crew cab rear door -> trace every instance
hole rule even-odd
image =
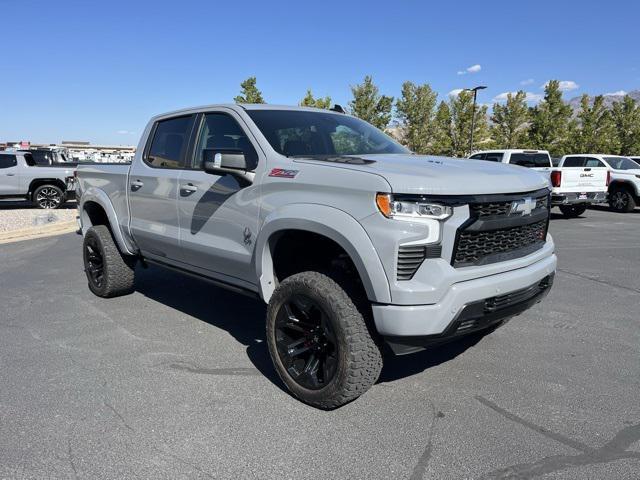
[[[177,206],[178,190],[178,178],[181,170],[185,168],[185,160],[196,115],[185,115],[160,120],[153,126],[142,156],[133,161],[128,178],[128,194],[130,209],[130,229],[136,243],[143,255],[160,261],[175,260],[179,255],[179,227]]]
[[[20,167],[18,164],[17,156],[14,154],[0,154],[0,196],[7,195],[18,195],[26,193],[21,188],[21,182]]]
[[[607,169],[603,162],[594,157],[584,156],[570,156],[565,158],[561,168],[561,179],[560,190],[564,192],[580,192],[607,191]]]
[[[254,243],[258,231],[259,211],[259,186],[253,184],[253,171],[258,165],[260,149],[255,147],[253,137],[240,117],[230,109],[220,109],[200,114],[191,157],[191,168],[181,171],[179,179],[178,205],[180,232],[180,261],[203,270],[208,274],[234,284],[257,283],[253,262]],[[205,172],[203,168],[204,154],[211,156],[222,152],[243,153],[248,166],[248,173]]]

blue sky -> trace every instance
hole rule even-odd
[[[444,99],[452,90],[482,84],[490,87],[479,95],[479,102],[488,103],[505,92],[525,89],[534,102],[542,92],[541,86],[552,77],[566,82],[565,99],[584,93],[606,93],[640,88],[640,31],[638,27],[639,1],[577,2],[552,1],[432,2],[415,0],[377,1],[287,1],[229,2],[185,0],[179,1],[64,1],[0,0],[3,36],[0,42],[0,57],[5,67],[0,78],[0,140],[30,140],[34,142],[58,142],[62,140],[86,140],[99,143],[136,144],[147,119],[154,114],[186,106],[233,101],[242,80],[254,74],[268,103],[296,104],[310,87],[316,95],[330,95],[336,103],[347,104],[350,98],[349,86],[359,82],[370,73],[384,94],[398,96],[403,81],[428,82]]]

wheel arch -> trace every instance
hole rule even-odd
[[[608,190],[609,195],[616,188],[621,188],[627,190],[629,190],[632,195],[636,198],[638,198],[640,194],[634,182],[626,180],[618,179],[614,179],[610,184]]]
[[[79,211],[83,236],[91,226],[103,224],[109,228],[120,251],[125,254],[132,255],[137,254],[137,250],[134,244],[127,240],[122,232],[115,209],[106,193],[98,189],[91,188],[82,193],[78,209]]]
[[[29,197],[33,199],[33,195],[36,189],[42,186],[47,185],[53,185],[61,189],[64,195],[66,191],[66,185],[61,179],[57,178],[38,178],[32,180],[29,185],[28,191]]]
[[[286,206],[272,213],[266,218],[256,242],[255,267],[260,287],[260,293],[265,302],[268,302],[278,283],[276,272],[278,267],[274,263],[274,256],[279,240],[292,232],[302,232],[318,236],[334,243],[344,251],[354,265],[369,300],[384,303],[390,303],[391,299],[388,281],[381,262],[375,249],[364,229],[353,217],[336,208],[314,204],[297,204]]]

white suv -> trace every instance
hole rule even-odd
[[[611,208],[616,211],[625,213],[633,211],[636,206],[640,205],[640,165],[630,158],[621,156],[609,155],[590,155],[603,162],[610,172],[611,178],[608,201]]]

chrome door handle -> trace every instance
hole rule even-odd
[[[197,191],[197,186],[196,186],[191,183],[185,185],[181,185],[180,189],[181,191],[182,192],[186,194],[193,193]]]
[[[134,180],[136,181],[132,181],[130,185],[132,191],[136,191],[140,189],[144,184],[139,180]]]

